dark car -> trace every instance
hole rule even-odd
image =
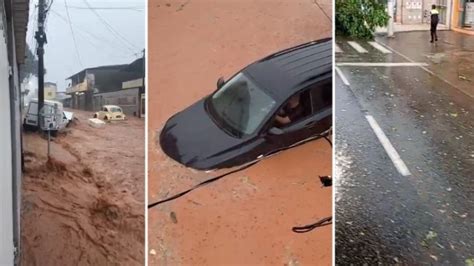
[[[160,145],[166,154],[180,163],[192,168],[203,170],[231,167],[249,162],[259,157],[329,131],[332,125],[332,39],[325,39],[307,43],[275,53],[249,65],[226,81],[220,78],[217,83],[218,90],[171,117],[165,125],[160,134]]]

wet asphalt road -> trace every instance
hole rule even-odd
[[[396,53],[384,54],[362,41],[357,41],[369,52],[362,54],[349,47],[346,40],[338,37],[337,41],[343,52],[336,55],[336,62],[411,62],[427,62],[425,69],[418,66],[377,67],[341,66],[341,71],[348,81],[350,86],[343,83],[340,77],[336,77],[336,246],[336,263],[340,265],[356,264],[465,265],[467,260],[474,259],[474,182],[472,178],[474,170],[474,99],[461,89],[465,80],[455,80],[451,73],[433,76],[428,72],[440,67],[419,53],[418,58],[404,57]],[[412,174],[404,177],[397,170],[366,119],[365,115],[371,115],[377,122]],[[395,40],[390,40],[389,47],[397,46],[397,52],[406,49]],[[419,38],[422,33],[412,33],[402,37],[409,39]],[[444,57],[445,64],[454,64]],[[468,71],[462,75],[470,76],[473,72]],[[464,60],[452,56],[452,60]],[[439,53],[448,53],[439,48]],[[421,48],[410,46],[412,50]],[[471,51],[463,46],[464,51]]]

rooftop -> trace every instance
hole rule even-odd
[[[29,0],[6,0],[5,3],[7,16],[12,16],[14,24],[14,35],[15,39],[16,51],[17,62],[20,64],[24,63],[25,59],[26,39],[27,28],[29,16]]]

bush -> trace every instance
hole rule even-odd
[[[376,0],[336,0],[336,31],[340,34],[347,35],[356,38],[360,38],[367,39],[372,38],[376,27],[382,27],[387,25],[389,18],[385,8],[386,4]]]

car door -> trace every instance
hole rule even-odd
[[[312,87],[310,91],[312,108],[312,113],[313,123],[310,127],[311,134],[314,135],[320,134],[329,130],[332,126],[332,79],[326,79],[316,84]]]
[[[101,111],[99,113],[99,118],[103,120],[104,120],[107,113],[108,113],[108,109],[105,107],[103,107]]]
[[[277,144],[280,148],[289,146],[317,135],[325,132],[331,127],[332,121],[332,81],[330,77],[307,87],[301,94],[301,101],[306,107],[310,109],[304,117],[282,128],[278,129],[273,128],[269,130],[267,138],[269,142]]]

